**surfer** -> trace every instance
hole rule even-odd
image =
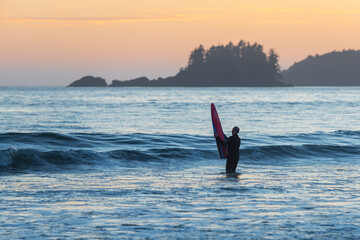
[[[235,126],[232,130],[232,136],[228,138],[224,133],[225,141],[225,142],[221,140],[221,138],[216,134],[214,134],[214,136],[222,145],[227,146],[228,152],[227,160],[226,165],[226,172],[229,173],[235,173],[239,159],[239,150],[241,142],[241,140],[238,135],[239,131],[240,131],[239,127]]]

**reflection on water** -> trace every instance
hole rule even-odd
[[[240,179],[241,174],[239,173],[227,173],[226,176],[226,178],[236,180],[236,179]]]
[[[340,238],[348,236],[359,236],[355,226],[359,223],[360,206],[359,183],[355,172],[360,170],[359,166],[340,166],[351,174],[339,176],[336,181],[331,180],[338,168],[324,165],[319,168],[311,166],[297,167],[296,171],[286,167],[260,167],[256,165],[248,165],[237,174],[218,173],[218,169],[223,167],[219,162],[211,161],[202,169],[200,165],[176,171],[150,171],[144,167],[131,170],[118,168],[112,171],[93,173],[66,173],[49,175],[41,177],[32,174],[7,176],[2,177],[0,200],[0,230],[3,235],[18,238],[37,236],[41,233],[62,238],[72,237],[89,238],[116,238],[121,236],[134,237],[176,237],[187,238],[209,236],[229,238],[240,235],[261,238],[271,237],[275,229],[278,238],[294,237],[302,239],[305,229],[312,229],[305,237],[310,238],[325,238],[329,236]]]

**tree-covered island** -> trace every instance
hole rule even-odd
[[[143,77],[125,81],[113,80],[109,87],[139,86],[146,87],[276,87],[291,86],[280,81],[282,77],[280,73],[280,67],[278,61],[278,54],[271,48],[268,53],[264,52],[263,46],[257,43],[252,44],[242,40],[236,46],[231,42],[225,45],[212,46],[207,50],[201,45],[193,50],[190,55],[187,66],[182,68],[175,76],[153,80]]]

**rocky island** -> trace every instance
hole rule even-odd
[[[108,86],[105,79],[98,77],[89,76],[85,76],[80,79],[75,81],[68,86],[69,87],[106,87]]]

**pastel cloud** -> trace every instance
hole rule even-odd
[[[117,24],[135,22],[148,22],[171,21],[189,21],[202,20],[206,18],[204,16],[196,15],[160,15],[162,16],[130,17],[0,17],[0,22],[9,22],[22,24],[23,23],[53,24],[58,25],[63,25],[61,24],[67,25],[71,24],[78,25],[76,24],[87,25],[96,25],[113,24]]]
[[[266,24],[273,25],[286,24],[290,25],[303,24],[307,24],[311,23],[310,21],[306,21],[300,20],[296,21],[286,20],[280,21],[282,20],[262,20],[264,21],[258,20],[260,21],[241,21],[237,23],[242,24]]]

